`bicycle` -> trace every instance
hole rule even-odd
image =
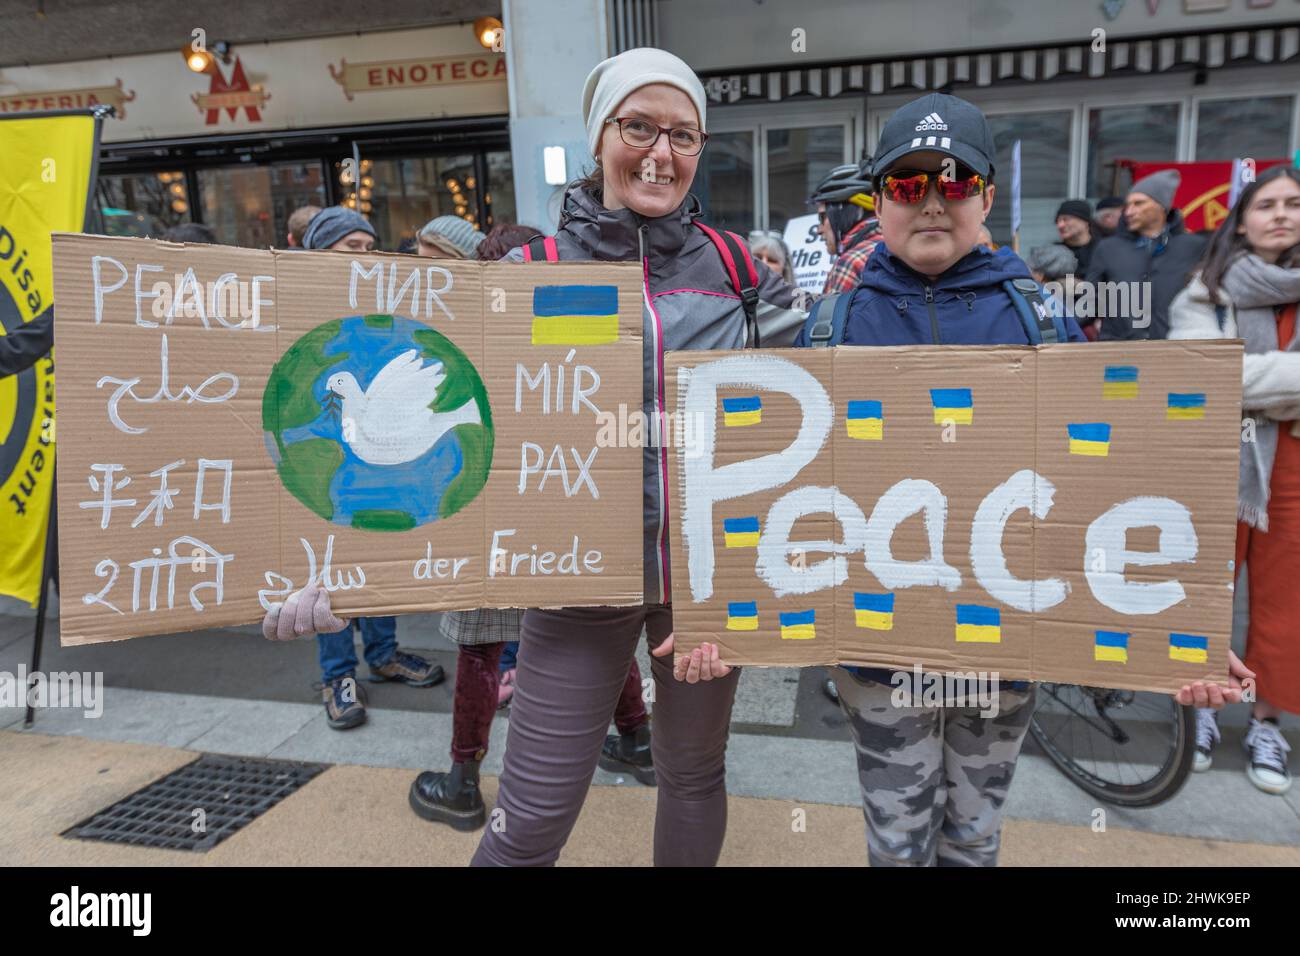
[[[1053,763],[1077,786],[1101,800],[1124,807],[1150,807],[1166,801],[1179,792],[1189,776],[1195,752],[1195,708],[1178,704],[1170,695],[1065,684],[1039,683],[1037,707],[1029,725],[1032,736]]]

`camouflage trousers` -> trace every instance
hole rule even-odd
[[[870,866],[996,866],[999,849],[1003,807],[1033,709],[1035,689],[1032,683],[1026,691],[1000,690],[996,716],[982,717],[978,706],[895,707],[893,685],[857,678],[841,667],[830,669],[853,734],[862,795]]]

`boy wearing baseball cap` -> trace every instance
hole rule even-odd
[[[995,145],[988,124],[976,106],[954,96],[933,93],[900,108],[885,125],[872,164],[876,208],[883,236],[849,299],[846,313],[836,309],[836,321],[814,313],[799,335],[795,345],[1036,344],[1045,341],[1083,342],[1084,336],[1071,317],[1036,324],[1023,302],[1039,295],[1025,262],[1015,255],[995,255],[979,242],[979,231],[993,204]],[[871,866],[996,865],[1004,804],[1033,709],[1035,688],[1028,682],[999,682],[996,716],[982,716],[981,709],[947,697],[941,706],[894,706],[895,687],[914,685],[911,672],[841,666],[831,670],[855,739]]]

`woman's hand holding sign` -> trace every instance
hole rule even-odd
[[[1182,687],[1174,696],[1178,703],[1185,706],[1191,705],[1201,708],[1221,709],[1226,703],[1236,703],[1242,701],[1243,679],[1253,679],[1256,675],[1246,667],[1234,652],[1230,650],[1228,659],[1229,683],[1227,687],[1211,682],[1198,681]]]
[[[676,657],[674,661],[674,679],[692,684],[703,681],[726,677],[731,673],[732,667],[721,662],[718,645],[709,643],[704,643],[689,653]],[[671,654],[675,646],[674,635],[670,633],[667,638],[651,651],[652,656],[661,657]]]
[[[273,604],[263,618],[262,631],[266,639],[286,641],[311,634],[336,632],[346,627],[350,621],[335,616],[331,610],[329,592],[314,584],[310,584],[289,596],[285,601]]]

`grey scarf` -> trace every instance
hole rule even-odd
[[[1284,346],[1279,342],[1276,307],[1300,302],[1300,269],[1270,265],[1254,254],[1244,254],[1235,259],[1225,272],[1220,285],[1233,305],[1239,335],[1244,341],[1246,354],[1260,354],[1278,350],[1295,351],[1300,343],[1300,334]],[[1239,471],[1239,518],[1248,524],[1263,531],[1268,531],[1269,484],[1278,441],[1278,422],[1261,413],[1252,415],[1255,423],[1255,442],[1242,441]]]

